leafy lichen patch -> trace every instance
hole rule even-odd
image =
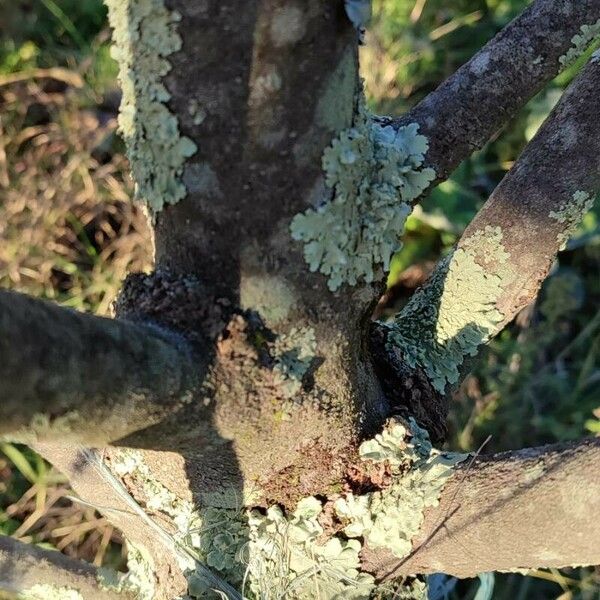
[[[119,64],[119,79],[123,93],[119,116],[119,130],[125,141],[135,183],[135,197],[143,200],[154,215],[166,204],[175,204],[186,195],[186,189],[181,181],[185,160],[194,154],[198,148],[190,138],[180,135],[178,118],[169,111],[167,103],[171,96],[161,80],[172,68],[166,57],[181,49],[182,41],[176,26],[181,17],[177,12],[167,10],[162,0],[105,0],[109,13],[109,21],[113,31],[112,55]]]
[[[392,255],[401,247],[400,238],[406,218],[411,210],[411,202],[421,195],[435,177],[435,170],[423,166],[425,153],[428,149],[427,137],[418,134],[418,124],[412,124],[396,129],[388,124],[384,126],[374,121],[368,113],[361,96],[353,127],[343,131],[324,152],[322,162],[327,185],[333,192],[333,198],[316,208],[311,208],[295,216],[291,224],[292,238],[304,242],[304,257],[311,271],[319,271],[328,276],[328,286],[334,292],[344,283],[355,285],[360,281],[371,282],[381,277],[388,268]]]
[[[321,545],[318,540],[324,530],[318,519],[323,509],[321,502],[312,496],[300,501],[295,511],[286,517],[279,507],[270,507],[265,514],[258,511],[252,511],[249,521],[251,527],[249,548],[250,556],[248,567],[251,576],[249,582],[250,597],[261,598],[276,598],[283,597],[300,600],[318,597],[325,599],[344,598],[367,599],[374,584],[372,576],[359,573],[360,562],[359,555],[361,544],[356,540],[346,540],[334,537]]]
[[[443,393],[447,384],[458,382],[459,368],[467,356],[474,356],[479,346],[488,340],[505,317],[496,306],[504,288],[514,275],[508,261],[509,256],[502,243],[502,230],[489,226],[465,239],[453,253],[441,261],[427,283],[415,293],[390,326],[388,341],[391,350],[398,349],[402,354],[404,361],[412,368],[419,367],[426,373],[435,389]]]
[[[571,201],[563,202],[557,211],[551,211],[549,216],[560,223],[564,227],[557,237],[561,250],[565,248],[568,241],[575,232],[585,214],[592,208],[595,198],[585,191],[579,190],[573,194]]]
[[[580,27],[580,33],[576,34],[571,40],[572,46],[567,52],[559,58],[560,65],[564,68],[571,66],[600,35],[600,19],[592,24],[585,24]]]
[[[382,490],[358,496],[351,494],[337,500],[335,504],[336,513],[345,524],[343,531],[349,538],[362,538],[372,547],[388,548],[398,559],[406,556],[412,551],[412,538],[418,533],[423,521],[425,508],[437,505],[444,485],[453,472],[455,465],[466,459],[469,455],[454,453],[442,453],[432,448],[427,433],[411,419],[408,430],[402,423],[394,422],[375,440],[364,442],[360,448],[360,457],[377,462],[386,461],[396,475],[409,468],[408,472],[396,478],[392,485]]]
[[[437,503],[442,489],[456,464],[468,455],[444,454],[432,448],[427,433],[412,420],[406,421],[392,420],[382,433],[360,446],[362,460],[388,464],[395,478],[386,489],[361,495],[350,494],[327,503],[312,496],[301,499],[294,510],[286,513],[279,505],[263,509],[196,506],[179,498],[155,479],[138,451],[122,450],[112,459],[112,467],[117,474],[127,477],[145,491],[147,510],[163,512],[171,517],[177,528],[176,541],[190,554],[213,569],[250,600],[282,598],[306,600],[318,597],[324,600],[345,599],[367,600],[375,590],[381,598],[411,597],[397,594],[411,590],[379,588],[370,574],[361,572],[360,552],[365,542],[372,546],[389,548],[396,556],[404,556],[410,551],[412,538],[422,523],[424,509]],[[217,598],[193,561],[179,564],[189,580],[188,596],[192,598]],[[324,528],[332,511],[344,526],[344,532],[332,535]],[[137,586],[143,589],[144,579],[152,576],[142,570]],[[424,592],[424,585],[420,581],[416,588]],[[329,517],[325,518],[326,505]]]

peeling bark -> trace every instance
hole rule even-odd
[[[363,566],[379,578],[388,579],[404,575],[441,572],[460,577],[472,577],[481,572],[598,564],[600,560],[600,522],[592,517],[600,508],[600,439],[592,439],[575,443],[549,446],[504,453],[461,464],[444,489],[438,506],[427,511],[421,531],[413,541],[413,552],[400,562],[387,552],[370,549],[363,551]]]

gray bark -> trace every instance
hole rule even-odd
[[[289,225],[294,215],[330,197],[322,178],[321,155],[334,136],[352,124],[357,79],[356,34],[344,12],[343,2],[256,0],[245,2],[172,0],[166,4],[183,15],[178,27],[184,47],[170,58],[172,69],[164,79],[182,133],[195,141],[199,149],[184,168],[188,197],[156,214],[156,273],[130,278],[117,305],[120,318],[151,323],[179,332],[193,348],[209,345],[215,353],[194,366],[177,342],[148,326],[98,320],[26,300],[0,303],[7,311],[4,384],[15,395],[7,373],[28,375],[27,362],[45,386],[64,371],[52,388],[56,412],[34,400],[23,423],[11,402],[9,430],[27,426],[39,411],[69,424],[76,438],[93,443],[86,430],[99,429],[101,442],[125,436],[144,426],[149,429],[125,442],[151,449],[139,453],[152,479],[198,508],[243,498],[249,482],[256,494],[252,503],[294,508],[298,499],[315,494],[333,498],[357,463],[356,448],[361,438],[377,431],[394,406],[384,393],[420,377],[392,368],[387,382],[375,373],[367,343],[370,312],[382,286],[361,285],[332,294],[321,273],[309,273],[299,244],[291,243]],[[427,159],[441,178],[507,121],[558,69],[558,56],[566,52],[580,25],[600,18],[600,1],[537,1],[466,66],[397,124],[417,121],[431,142]],[[427,516],[420,540],[432,535],[441,515],[453,518],[477,542],[476,517],[490,513],[488,531],[507,543],[498,564],[510,563],[510,517],[531,508],[535,487],[544,507],[551,501],[555,521],[566,518],[571,505],[555,502],[577,483],[579,508],[588,488],[597,491],[598,479],[590,467],[598,453],[597,443],[584,443],[581,450],[545,450],[481,461],[449,482],[438,513]],[[41,443],[35,447],[69,476],[82,497],[93,501],[129,538],[147,547],[155,555],[160,598],[183,593],[186,585],[174,555],[180,550],[163,534],[171,525],[162,514],[160,527],[119,492],[98,455],[63,443]],[[563,188],[535,179],[556,208],[577,189],[597,181],[582,169],[589,155],[567,171],[565,154],[556,151],[555,127],[545,126],[525,162],[529,169],[516,168],[480,214],[478,228],[494,225],[494,198],[510,197],[509,210],[499,203],[503,229],[519,225],[506,237],[512,255],[529,251],[518,243],[531,209],[542,225],[532,253],[540,274],[558,246],[559,225],[547,221],[551,210],[527,181],[542,158],[551,162],[545,177],[568,177]],[[551,118],[575,131],[571,151],[583,141],[598,157],[592,110],[572,91]],[[299,351],[298,330],[312,334],[317,344],[290,400],[276,344],[292,340],[291,353]],[[599,557],[580,538],[550,565]],[[548,525],[541,508],[531,526],[534,545],[529,562],[542,560],[538,551]],[[365,555],[365,568],[384,577],[399,565],[378,553]],[[143,408],[117,428],[114,418],[141,386]],[[598,73],[591,66],[573,88],[589,100]],[[460,574],[470,572],[449,548],[457,530],[448,542],[446,570]],[[28,330],[36,332],[17,361],[9,357]],[[588,512],[580,510],[570,524],[585,532]],[[192,403],[180,404],[185,391],[196,390],[199,379],[203,383]],[[402,572],[433,569],[433,558]],[[521,536],[519,562],[527,556],[527,541]],[[453,513],[458,484],[463,491],[459,510]],[[481,565],[497,569],[490,550]],[[103,418],[112,419],[109,432],[99,426]],[[420,405],[425,414],[438,409],[434,405]],[[81,366],[74,377],[69,361]],[[506,508],[495,500],[504,492]],[[113,449],[102,454],[110,462]],[[191,112],[190,99],[199,105]],[[65,388],[74,395],[60,396]]]
[[[427,159],[438,175],[437,182],[446,179],[462,160],[468,157],[511,119],[522,106],[556,76],[562,66],[558,59],[572,47],[572,39],[584,24],[593,25],[600,17],[600,2],[596,0],[537,0],[498,34],[470,60],[413,109],[394,121],[399,126],[412,122],[419,123],[421,131],[431,140]]]

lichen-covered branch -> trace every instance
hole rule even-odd
[[[136,590],[135,600],[167,600],[184,595],[188,589],[187,575],[194,575],[194,581],[205,588],[222,592],[229,600],[242,600],[241,595],[228,583],[204,563],[198,560],[198,555],[191,552],[160,516],[176,510],[181,501],[177,500],[167,511],[161,503],[161,486],[155,481],[150,495],[141,506],[120,479],[109,467],[105,458],[105,452],[57,442],[42,442],[33,444],[33,448],[67,476],[72,487],[81,498],[107,517],[126,536],[128,551],[128,575],[114,582],[107,577],[103,578],[107,586]],[[160,453],[163,460],[168,453]],[[198,535],[199,531],[185,533]],[[186,518],[184,512],[179,517]]]
[[[92,445],[101,445],[156,424],[179,410],[190,399],[202,372],[202,360],[194,359],[183,341],[157,328],[92,316],[67,309],[17,293],[1,291],[0,299],[0,434],[22,441],[41,439],[68,439]],[[145,441],[152,447],[152,439]]]
[[[417,122],[421,131],[429,140],[429,150],[425,163],[436,170],[438,181],[445,179],[461,161],[468,157],[514,116],[516,112],[569,62],[586,48],[595,36],[589,32],[597,32],[600,18],[600,0],[537,0],[486,45],[468,62],[413,109],[394,123],[399,126]]]
[[[387,335],[388,347],[396,359],[424,372],[435,389],[442,394],[459,381],[462,365],[467,357],[476,355],[479,347],[497,333],[525,306],[535,297],[555,258],[592,204],[596,192],[600,187],[600,121],[597,117],[600,106],[597,91],[600,80],[600,63],[592,59],[567,91],[538,133],[465,231],[454,252],[441,261],[431,277],[397,316]]]
[[[363,550],[363,567],[380,578],[386,579],[408,574],[442,572],[461,577],[472,577],[478,573],[496,570],[512,571],[530,568],[599,564],[600,558],[600,521],[589,517],[600,509],[600,439],[596,438],[573,444],[549,446],[504,453],[459,464],[454,476],[447,481],[437,506],[428,510],[419,534],[412,539],[412,553],[400,561],[389,552],[372,549]]]
[[[72,559],[57,551],[48,550],[5,536],[0,536],[0,591],[12,593],[26,600],[132,600],[136,597],[132,592],[113,590],[102,586],[103,577],[102,571],[89,564]]]

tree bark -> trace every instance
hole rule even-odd
[[[513,571],[530,568],[592,565],[600,563],[600,522],[590,517],[600,509],[600,438],[573,443],[535,448],[477,458],[473,463],[463,462],[445,486],[438,506],[428,510],[419,534],[413,540],[413,552],[400,562],[388,553],[370,549],[363,552],[364,567],[379,578],[388,579],[409,574],[442,572],[459,577],[472,577],[481,572],[496,571]]]
[[[16,594],[27,592],[36,585],[51,585],[54,589],[65,588],[79,592],[85,600],[134,600],[133,594],[127,593],[120,593],[100,588],[98,569],[89,564],[72,559],[57,551],[46,550],[31,544],[24,543],[6,536],[0,536],[0,588],[4,591]]]
[[[38,443],[35,447],[69,476],[76,490],[110,518],[130,538],[147,548],[154,558],[161,598],[185,594],[187,584],[178,561],[182,546],[174,541],[176,510],[152,513],[151,490],[163,492],[199,510],[278,505],[289,513],[303,497],[336,498],[345,484],[359,486],[357,447],[361,439],[379,430],[394,406],[385,395],[366,344],[370,313],[382,284],[347,286],[332,294],[321,273],[309,273],[300,245],[292,243],[289,226],[295,214],[332,199],[322,173],[322,152],[339,132],[352,125],[357,102],[357,36],[344,11],[344,3],[312,0],[191,1],[169,0],[168,29],[177,22],[183,49],[168,56],[164,95],[183,133],[199,148],[183,169],[188,196],[154,214],[157,269],[152,275],[129,277],[117,306],[120,318],[157,324],[181,333],[193,348],[208,341],[210,366],[194,371],[203,381],[191,403],[178,404],[187,379],[180,348],[150,327],[121,323],[107,325],[101,348],[133,343],[126,333],[147,335],[168,356],[155,372],[152,352],[142,350],[128,370],[118,363],[113,369],[125,378],[124,390],[138,389],[140,374],[150,369],[161,394],[182,410],[145,414],[145,439],[153,441],[134,458],[143,468],[143,481],[110,470],[124,455],[112,447],[99,452],[59,443]],[[416,121],[430,140],[429,160],[441,178],[512,115],[558,68],[558,55],[566,51],[582,23],[600,17],[600,2],[537,2],[467,66],[397,125]],[[513,515],[529,516],[534,487],[556,519],[564,518],[567,507],[560,490],[585,482],[577,491],[579,503],[587,500],[586,489],[598,490],[597,472],[590,472],[590,459],[597,459],[598,445],[593,441],[561,455],[557,449],[537,450],[511,458],[482,459],[449,480],[438,512],[426,519],[422,539],[435,532],[441,514],[465,530],[479,510],[489,511],[488,532],[496,534]],[[574,193],[597,180],[582,172],[583,158],[564,186],[544,188],[554,205],[541,210],[541,199],[524,201],[522,209],[545,219],[532,263],[549,261],[545,242],[551,238],[554,253],[572,222],[549,213],[563,214]],[[583,142],[598,156],[590,108],[577,98],[581,114],[559,107],[554,114],[555,125],[568,125],[572,148]],[[499,226],[503,233],[504,255],[525,251],[511,230],[516,214],[511,207],[505,221],[480,223],[471,236]],[[384,579],[400,566],[384,554],[365,552],[364,566]],[[102,365],[102,381],[112,372],[82,338],[73,343],[89,366]],[[579,540],[581,548],[571,547],[548,562],[598,556],[594,549]],[[542,132],[528,161],[531,170],[557,139]],[[586,69],[578,92],[588,99],[598,74]],[[57,312],[57,318],[71,328],[90,318]],[[571,524],[585,531],[585,515],[578,504]],[[519,166],[512,174],[520,183],[509,196],[520,199],[523,177]],[[474,258],[493,275],[493,265],[479,249]],[[551,163],[564,177],[566,153]],[[534,544],[541,544],[541,516],[537,515]],[[404,384],[406,372],[395,372],[386,392],[399,380]],[[45,333],[44,349],[63,340]],[[197,563],[193,567],[210,579],[212,571]],[[231,587],[216,580],[214,587],[229,593]],[[553,39],[544,29],[551,26],[560,29]],[[483,98],[486,84],[493,94],[493,101]],[[51,372],[69,356],[59,354]],[[564,529],[552,541],[563,543]],[[503,541],[513,539],[505,527]],[[187,278],[195,279],[190,295]],[[198,311],[198,290],[204,290]],[[508,550],[500,559],[510,563]],[[519,561],[527,555],[524,543]]]
[[[600,63],[592,59],[565,92],[557,105],[520,157],[464,232],[461,240],[466,240],[477,231],[500,227],[503,233],[502,242],[510,256],[508,260],[514,275],[504,287],[504,292],[497,302],[497,308],[505,317],[497,326],[498,332],[523,308],[534,299],[555,258],[593,203],[594,196],[600,187],[600,123],[598,119],[600,104],[597,93],[600,82]],[[588,197],[582,202],[577,199],[581,191]]]
[[[180,411],[191,399],[202,376],[202,359],[195,356],[182,338],[156,327],[118,321],[83,314],[13,292],[1,291],[0,299],[0,432],[14,440],[51,439],[78,441],[91,445],[104,445],[145,429]],[[141,444],[155,445],[154,435],[142,442],[144,436],[141,432],[136,439]]]

